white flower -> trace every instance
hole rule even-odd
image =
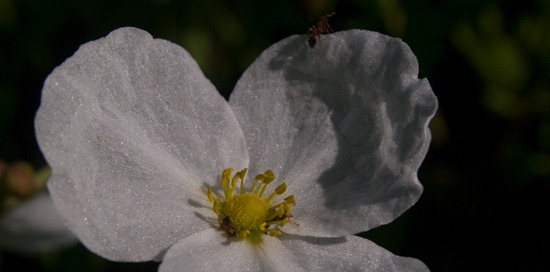
[[[36,195],[32,198],[21,203],[0,217],[0,250],[13,252],[21,254],[32,254],[50,251],[73,245],[78,242],[72,233],[66,227],[63,220],[55,208],[48,194],[44,192]]]
[[[74,232],[89,249],[106,258],[119,261],[162,260],[160,271],[257,271],[428,270],[419,260],[396,256],[371,242],[352,235],[392,221],[415,203],[423,190],[416,173],[429,147],[430,135],[427,125],[438,106],[427,80],[419,80],[417,60],[405,43],[374,32],[353,30],[322,36],[318,46],[309,49],[306,36],[292,36],[270,47],[255,61],[238,82],[228,102],[223,99],[184,49],[167,41],[153,38],[146,32],[133,28],[121,28],[99,40],[85,44],[49,76],[45,83],[41,105],[36,118],[37,139],[53,171],[48,186],[55,204]],[[260,219],[264,224],[239,221],[237,214],[230,218],[240,223],[224,221],[228,213],[252,213],[253,205],[229,204],[228,195],[239,195],[240,182],[221,185],[222,170],[230,167],[258,174],[270,169],[277,176],[263,198],[275,190],[275,195],[262,212],[272,219],[277,203],[287,203],[279,216],[282,222]],[[245,178],[244,189],[251,188],[253,178]],[[282,199],[293,195],[296,204]],[[287,189],[274,189],[284,181]]]
[[[50,171],[46,167],[36,172],[29,163],[22,161],[7,164],[0,159],[0,250],[25,255],[30,255],[55,250],[77,244],[77,239],[65,225],[63,220],[57,211],[50,197],[45,191],[45,183]]]

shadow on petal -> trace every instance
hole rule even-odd
[[[288,240],[300,240],[310,244],[322,246],[327,246],[346,243],[347,239],[345,236],[339,237],[315,237],[311,236],[297,235],[285,233],[281,234],[283,235],[278,236],[279,239],[283,241]]]
[[[306,36],[298,36],[278,48],[278,55],[271,60],[268,67],[274,73],[283,73],[290,86],[284,93],[294,105],[290,106],[291,116],[322,120],[309,115],[327,114],[332,135],[323,136],[322,125],[306,124],[298,129],[320,129],[309,133],[315,137],[309,140],[313,145],[319,138],[336,146],[335,156],[316,182],[323,188],[325,208],[335,211],[344,211],[343,217],[369,217],[366,227],[371,228],[391,221],[415,203],[423,190],[417,178],[417,171],[428,149],[431,136],[427,126],[437,107],[437,101],[427,80],[418,78],[418,64],[416,58],[407,45],[400,40],[372,32],[352,30],[324,36],[323,47],[310,49],[305,42]],[[336,221],[332,212],[325,218],[319,212],[318,217],[320,222]]]

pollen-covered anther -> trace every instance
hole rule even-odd
[[[238,236],[243,238],[252,237],[258,237],[257,234],[262,233],[272,236],[276,236],[281,235],[281,231],[274,228],[277,226],[282,226],[288,222],[292,216],[289,211],[291,210],[291,206],[296,204],[295,196],[291,195],[284,198],[282,202],[272,205],[271,201],[277,196],[284,194],[288,188],[284,182],[278,186],[267,197],[263,197],[268,185],[275,180],[275,176],[272,170],[268,170],[261,174],[256,175],[252,186],[246,191],[244,187],[244,179],[248,168],[246,168],[238,172],[232,177],[233,168],[228,168],[223,170],[221,177],[221,182],[224,198],[216,196],[209,186],[207,196],[212,205],[213,210],[217,215],[221,230],[225,231],[230,236]],[[240,179],[239,189],[235,194],[235,189]]]

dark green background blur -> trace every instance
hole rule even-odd
[[[335,11],[330,23],[335,31],[355,28],[372,30],[402,38],[414,51],[420,63],[420,76],[428,78],[440,102],[439,110],[431,125],[434,142],[418,175],[426,190],[417,204],[396,221],[362,235],[397,254],[419,258],[434,271],[549,271],[549,246],[548,201],[550,197],[550,0],[511,1],[485,0],[392,0],[348,1],[326,0],[228,1],[212,0],[193,1],[153,0],[148,1],[0,0],[0,159],[8,161],[27,160],[37,167],[45,164],[34,137],[33,118],[38,105],[43,81],[53,68],[75,52],[80,44],[96,39],[121,26],[135,26],[146,30],[154,36],[178,43],[188,50],[221,93],[227,97],[243,71],[268,46],[291,34],[305,34],[313,18]],[[20,256],[5,252],[0,253],[0,271],[156,271],[158,263],[113,263],[96,256],[80,245],[65,250],[34,256]]]

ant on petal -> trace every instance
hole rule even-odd
[[[329,18],[335,14],[335,12],[333,12],[329,14],[318,18],[315,24],[308,28],[308,36],[309,34],[308,43],[310,48],[314,48],[316,45],[322,34],[327,34],[333,31],[330,26],[328,22]]]

